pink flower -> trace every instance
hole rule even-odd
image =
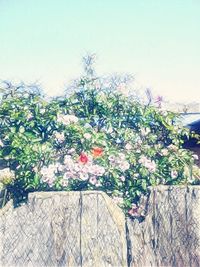
[[[136,217],[140,216],[139,209],[139,207],[134,203],[133,202],[132,207],[128,212],[129,215],[132,216]]]
[[[86,139],[90,139],[91,138],[91,134],[90,133],[86,133],[82,136]]]
[[[128,142],[125,146],[126,151],[127,150],[131,150],[133,148],[131,144],[129,143]]]
[[[157,103],[159,108],[160,108],[163,101],[163,97],[161,96],[157,96],[155,102],[156,103]]]
[[[129,215],[133,217],[137,217],[141,215],[138,214],[138,208],[133,208],[129,210],[128,213]]]
[[[82,164],[86,164],[88,161],[88,156],[84,153],[82,152],[79,158],[79,160]]]

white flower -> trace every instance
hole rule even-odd
[[[155,161],[152,161],[145,156],[142,155],[139,160],[139,163],[143,165],[143,166],[149,170],[149,172],[155,172],[156,170],[156,165]]]
[[[27,115],[27,119],[29,120],[33,118],[33,115],[30,111]]]
[[[91,134],[90,133],[86,133],[83,135],[85,139],[90,139],[91,138]]]
[[[120,160],[124,160],[125,159],[125,155],[123,153],[119,153],[118,155],[120,159]]]
[[[150,128],[142,128],[141,131],[141,135],[144,136],[148,135],[151,131]]]
[[[63,180],[62,179],[61,184],[63,187],[67,187],[69,182],[67,181],[69,180]]]
[[[24,93],[23,96],[23,97],[28,98],[29,96],[29,94],[28,93]]]
[[[105,168],[101,166],[97,165],[93,165],[92,167],[91,165],[90,173],[97,176],[102,176],[105,172]]]
[[[169,149],[173,151],[177,151],[178,149],[178,147],[173,144],[171,144],[168,146],[168,150]]]
[[[63,142],[65,140],[65,136],[64,133],[55,132],[57,133],[55,133],[55,137],[59,142]]]
[[[48,181],[47,182],[50,187],[53,187],[55,180],[55,178],[54,177],[50,177]]]
[[[45,183],[47,183],[49,181],[49,177],[47,176],[42,176],[41,181]]]
[[[9,181],[14,179],[15,176],[13,171],[10,170],[10,168],[5,168],[1,170],[0,171],[0,181],[3,182]]]
[[[84,181],[88,180],[89,176],[87,173],[80,173],[79,176],[82,181]]]
[[[121,141],[118,137],[116,140],[117,145],[118,144],[122,143],[121,142]]]
[[[69,115],[59,114],[57,117],[57,121],[64,124],[65,125],[69,125],[71,123],[77,123],[78,121],[78,117],[77,117],[73,115]]]
[[[86,165],[82,165],[81,168],[82,172],[85,173],[85,174],[90,172],[91,165],[89,164],[84,164]]]
[[[91,177],[89,180],[90,183],[94,185],[98,182],[97,181],[96,177]]]
[[[64,173],[63,179],[67,180],[70,179],[77,178],[75,173],[70,171],[68,171]]]
[[[175,170],[172,170],[171,173],[171,178],[175,179],[176,177],[177,179],[178,174],[179,173]]]
[[[140,146],[142,145],[142,140],[139,139],[137,142],[137,145]]]
[[[63,171],[64,167],[64,165],[62,165],[62,164],[58,162],[58,163],[55,164],[56,169],[60,172]]]
[[[38,168],[36,165],[33,169],[33,171],[37,173],[39,169]]]
[[[110,162],[112,162],[116,161],[116,157],[114,155],[110,155],[108,158]]]
[[[124,161],[120,163],[119,166],[119,167],[123,172],[129,169],[130,168],[130,164],[126,161]]]
[[[107,133],[112,133],[113,132],[113,128],[111,127],[109,127],[107,131]]]
[[[126,151],[127,150],[131,150],[133,148],[131,144],[129,143],[128,142],[125,146]]]
[[[3,147],[4,145],[2,141],[0,139],[0,147]]]
[[[72,154],[76,151],[74,150],[76,149],[72,148],[68,150],[68,154]]]
[[[92,126],[88,123],[87,123],[83,126],[86,128],[92,128]]]
[[[96,181],[98,182],[95,184],[96,187],[100,187],[101,185],[100,181]]]
[[[148,163],[146,167],[147,167],[147,168],[151,173],[156,171],[156,165],[155,161],[152,161]]]
[[[144,164],[148,159],[143,155],[142,155],[139,160],[139,163]]]
[[[71,117],[69,119],[71,123],[77,123],[78,121],[78,117],[77,117],[73,115],[68,115]]]
[[[73,165],[73,163],[74,163],[72,158],[71,155],[65,155],[64,159],[64,163],[67,167],[71,165]]]
[[[56,164],[50,164],[48,167],[44,166],[41,170],[41,172],[40,170],[42,176],[41,180],[44,182],[48,183],[50,185],[48,186],[53,186],[53,184],[56,179],[55,172],[56,174],[57,168]]]
[[[22,133],[24,133],[25,132],[25,128],[22,126],[19,127],[19,132]]]
[[[121,176],[119,177],[122,182],[124,182],[126,178],[124,177],[126,176]]]
[[[160,154],[164,156],[167,156],[168,154],[168,149],[164,149],[166,148],[162,149]]]
[[[41,149],[43,152],[47,150],[48,147],[47,144],[42,144],[41,147]]]
[[[197,154],[194,154],[193,157],[194,160],[198,160],[199,158]]]
[[[75,172],[79,172],[80,171],[82,166],[79,164],[74,164],[74,170]]]
[[[54,175],[54,173],[48,173],[48,175],[46,174],[45,176],[43,173],[41,180],[44,182],[48,183],[50,185],[51,183],[51,186],[54,182],[56,178]]]

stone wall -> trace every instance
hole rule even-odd
[[[66,266],[73,267],[78,266],[93,267],[114,266],[133,266],[137,267],[154,266],[168,266],[187,267],[200,266],[200,187],[174,187],[161,186],[151,189],[146,204],[146,217],[144,221],[126,219],[123,213],[104,192],[40,192],[30,194],[28,203],[15,209],[10,201],[0,212],[0,267],[29,266],[33,267],[56,266]]]
[[[159,187],[152,189],[147,202],[147,213],[145,221],[141,223],[137,221],[129,221],[127,222],[130,240],[129,251],[132,253],[130,257],[130,266],[140,267],[143,266],[162,266],[185,267],[193,267],[200,266],[200,186],[192,186],[188,187],[180,186],[169,187],[165,186],[159,186]]]

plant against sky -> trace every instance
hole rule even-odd
[[[190,151],[183,149],[183,139],[190,136],[188,130],[174,124],[178,114],[162,110],[160,105],[154,106],[149,102],[146,106],[133,97],[126,96],[117,90],[117,86],[108,89],[106,82],[105,88],[103,81],[94,75],[95,71],[91,71],[76,81],[78,89],[64,97],[56,98],[47,101],[39,91],[32,87],[21,86],[17,87],[9,86],[2,96],[0,110],[0,159],[5,165],[7,175],[10,169],[10,180],[1,178],[1,184],[7,188],[8,197],[13,197],[16,203],[26,198],[28,193],[34,191],[69,190],[100,190],[105,192],[132,217],[144,216],[144,208],[139,204],[142,197],[147,194],[149,186],[155,186],[160,184],[171,185],[199,183],[199,171],[194,165],[195,157]],[[100,80],[102,85],[98,88],[94,85]],[[1,170],[1,176],[5,174],[5,170]]]

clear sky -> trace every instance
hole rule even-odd
[[[30,82],[38,80],[49,94],[59,94],[67,81],[78,76],[81,72],[81,57],[87,52],[95,52],[98,56],[98,64],[97,69],[99,73],[128,72],[134,74],[137,86],[152,88],[154,92],[164,96],[170,101],[195,101],[200,102],[200,0],[64,0],[0,0],[0,79],[19,80]]]

